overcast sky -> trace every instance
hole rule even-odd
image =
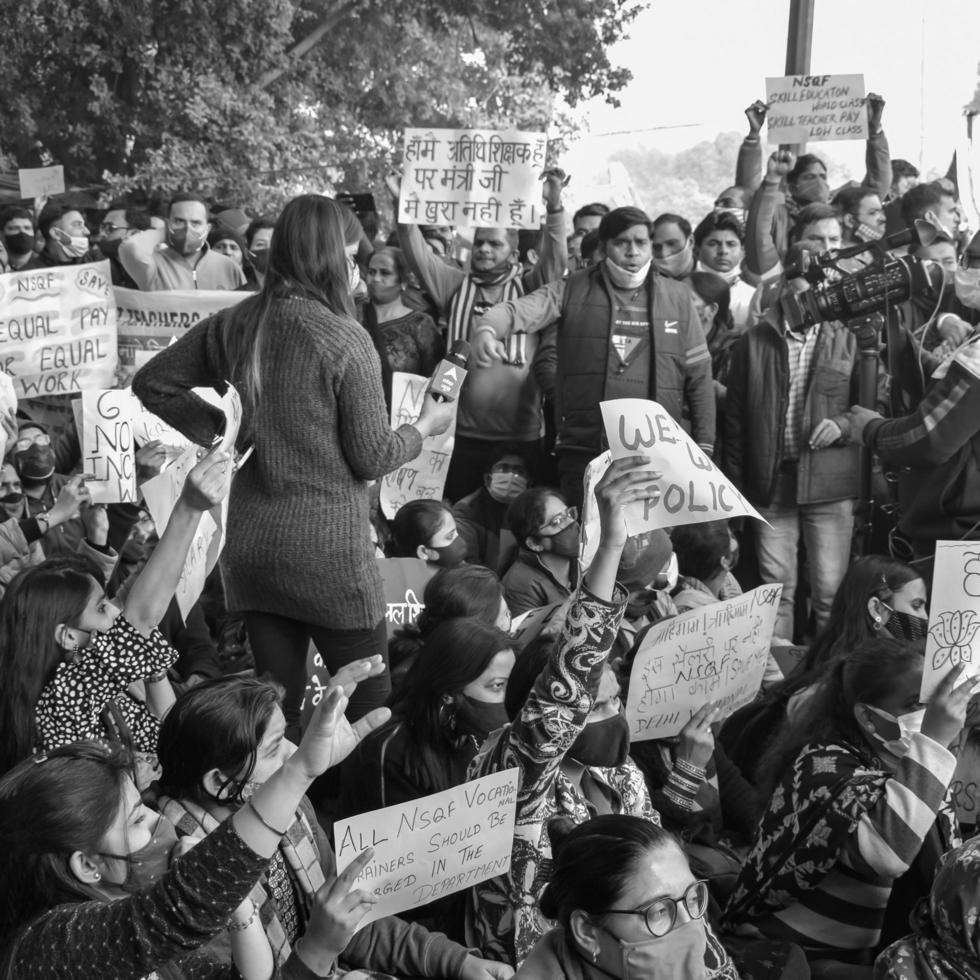
[[[635,75],[617,110],[596,101],[583,113],[594,134],[629,129],[631,136],[591,136],[572,149],[579,166],[601,166],[607,155],[625,146],[651,142],[672,152],[729,130],[745,130],[744,106],[765,95],[764,77],[784,74],[789,0],[654,0],[632,25],[631,38],[612,50],[613,61],[629,68]],[[864,73],[867,90],[882,94],[887,101],[883,122],[894,157],[904,157],[924,169],[945,172],[953,149],[964,130],[962,107],[973,97],[980,58],[980,0],[816,0],[811,73]],[[810,146],[851,167],[853,176],[863,176],[863,142],[841,141]],[[696,126],[643,134],[650,127],[691,125]]]

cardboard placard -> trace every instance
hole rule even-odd
[[[843,75],[797,75],[766,78],[768,141],[772,143],[798,143],[843,140],[866,140],[868,136],[867,112],[865,105],[865,83],[863,74]]]
[[[84,390],[81,397],[82,425],[80,432],[84,471],[93,477],[85,482],[90,491],[92,502],[98,504],[136,502],[138,498],[136,482],[136,469],[133,419],[138,407],[138,402],[129,389]]]
[[[65,193],[64,167],[60,164],[38,168],[18,169],[18,175],[20,198],[25,199],[36,199]]]

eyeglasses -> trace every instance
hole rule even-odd
[[[540,534],[547,530],[557,533],[578,519],[578,509],[572,506],[556,515],[539,527],[535,533]]]
[[[523,466],[519,464],[501,463],[497,463],[492,466],[491,473],[515,474],[527,477],[527,469]]]
[[[110,222],[103,222],[100,226],[101,233],[105,235],[111,234],[120,230],[129,230],[130,226],[124,226],[116,225]]]
[[[644,909],[635,910],[615,909],[606,910],[606,914],[626,914],[643,916],[649,932],[657,938],[665,936],[676,926],[678,905],[683,904],[691,919],[699,919],[703,917],[707,909],[709,899],[708,884],[704,879],[694,882],[678,900],[668,896],[656,899]]]
[[[28,450],[32,445],[45,446],[50,445],[50,437],[46,434],[40,433],[33,437],[27,437],[19,438],[15,444],[15,450],[19,452]]]

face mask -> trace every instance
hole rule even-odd
[[[11,493],[0,497],[0,502],[3,506],[12,508],[15,507],[23,502],[25,495],[22,493]]]
[[[721,277],[730,287],[737,283],[741,278],[741,271],[738,266],[726,272],[719,271],[708,267],[703,262],[699,261],[696,267],[698,271],[712,274]]]
[[[854,233],[854,237],[863,242],[871,242],[879,240],[883,237],[883,231],[879,231],[860,221],[856,227]]]
[[[638,271],[632,272],[617,265],[608,256],[605,261],[607,274],[612,282],[617,288],[626,289],[636,289],[643,285],[649,274],[652,262],[648,261]]]
[[[268,272],[269,262],[269,249],[265,248],[251,253],[253,266],[259,272],[264,274]]]
[[[83,257],[89,249],[89,238],[85,236],[71,236],[59,228],[52,227],[50,233],[52,238],[67,258],[75,259]]]
[[[679,568],[676,553],[672,552],[665,569],[661,571],[654,583],[654,587],[662,591],[672,592],[676,588],[679,577]]]
[[[901,736],[903,740],[907,740],[913,735],[921,732],[921,728],[925,713],[925,708],[914,711],[905,713],[897,717],[896,719],[901,731]]]
[[[980,269],[957,269],[954,275],[954,287],[957,298],[965,305],[973,309],[980,310]]]
[[[111,882],[117,887],[130,894],[139,892],[146,886],[155,882],[167,872],[171,853],[178,840],[177,832],[169,819],[161,814],[149,843],[139,850],[128,855],[118,855],[100,852],[101,857],[126,864],[126,874],[123,882]]]
[[[514,473],[500,473],[490,473],[488,492],[493,499],[500,503],[509,503],[527,489],[529,482],[526,476]]]
[[[621,766],[627,759],[630,743],[629,724],[622,712],[609,718],[585,726],[567,753],[572,759],[586,766],[608,767]]]
[[[4,241],[7,252],[12,255],[23,255],[28,254],[34,250],[35,240],[35,235],[24,232],[4,235]]]
[[[46,482],[53,475],[55,468],[55,454],[50,446],[43,446],[33,445],[28,449],[15,454],[15,464],[22,481],[26,483],[35,485]]]
[[[886,631],[898,640],[918,640],[926,638],[928,629],[928,619],[906,613],[893,610],[885,604],[881,604],[891,611],[885,626]]]
[[[725,214],[731,214],[736,218],[744,229],[747,217],[747,210],[743,208],[716,208],[714,210],[716,215]]]
[[[441,567],[454,568],[458,566],[465,560],[467,549],[466,542],[458,536],[447,545],[439,548],[429,545],[430,550],[435,551],[439,557],[433,562]]]
[[[616,941],[621,954],[620,979],[625,980],[707,980],[708,974],[704,961],[707,941],[703,920],[697,919],[676,927],[665,936],[636,942],[626,942],[603,927],[604,931]]]
[[[480,743],[492,732],[509,723],[509,718],[503,703],[483,702],[463,694],[455,712],[455,729],[458,734],[475,736]]]
[[[106,258],[113,259],[117,258],[122,239],[115,239],[111,240],[103,240],[98,243],[99,252]]]
[[[883,757],[884,761],[893,765],[907,753],[910,744],[899,719],[889,713],[871,705],[862,705],[874,726],[873,731],[862,725],[862,729],[867,737]],[[917,711],[909,714],[916,715]]]
[[[354,293],[360,284],[361,280],[359,267],[356,262],[349,262],[349,285],[351,293]]]
[[[689,274],[693,269],[693,244],[689,242],[682,250],[670,256],[662,258],[654,258],[652,261],[655,268],[662,273],[673,278],[681,278]]]
[[[200,251],[206,241],[207,230],[196,231],[186,227],[175,231],[168,228],[168,243],[183,256],[190,256]]]
[[[729,555],[729,560],[727,570],[731,573],[737,568],[740,557],[740,548],[738,544],[732,546]]]
[[[579,555],[579,546],[580,528],[578,522],[574,521],[561,531],[546,538],[550,543],[549,549],[551,553],[561,557],[574,558]]]

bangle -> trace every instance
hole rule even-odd
[[[263,816],[259,812],[255,806],[253,801],[249,799],[246,804],[246,808],[250,809],[258,820],[267,830],[281,838],[286,836],[288,829],[284,830],[280,830],[269,824]]]
[[[227,929],[232,932],[241,932],[247,930],[255,921],[259,914],[259,907],[252,899],[252,911],[248,919],[243,922],[237,922],[233,919],[229,920]]]

